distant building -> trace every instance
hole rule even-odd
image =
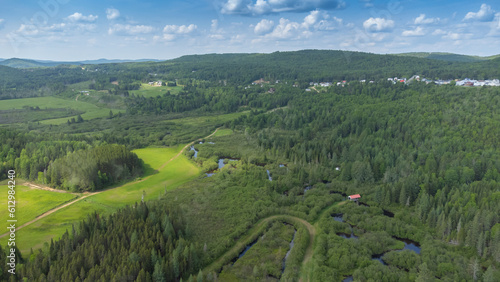
[[[269,82],[270,81],[266,81],[262,78],[258,80],[257,80],[252,83],[252,84],[256,85],[254,84],[264,84],[264,83],[268,84]]]
[[[352,195],[348,196],[348,199],[352,201],[357,201],[361,198],[360,194],[354,194],[356,195]]]

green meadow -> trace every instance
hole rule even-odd
[[[158,87],[160,86],[151,86],[148,84],[142,84],[140,89],[138,90],[132,90],[128,93],[133,94],[137,96],[143,96],[147,98],[151,97],[155,97],[159,95],[161,96],[169,91],[170,91],[171,94],[177,95],[183,88],[182,86],[176,86],[172,87],[164,86]]]
[[[17,232],[16,240],[21,251],[24,255],[32,249],[43,247],[44,242],[49,242],[52,238],[57,239],[67,230],[71,232],[72,225],[85,218],[90,214],[97,212],[102,215],[106,215],[114,212],[121,207],[134,204],[136,202],[140,202],[144,193],[144,200],[148,200],[157,198],[165,193],[165,189],[171,190],[197,177],[201,170],[183,154],[180,155],[163,167],[162,166],[178,154],[183,146],[169,148],[150,148],[140,149],[133,151],[145,162],[145,176],[116,188],[106,190],[100,193],[86,198],[72,205],[62,209],[22,229]],[[5,244],[6,240],[2,237],[0,244]],[[47,192],[58,195],[63,193]]]
[[[214,137],[218,137],[225,136],[233,134],[233,131],[230,129],[220,129],[222,130],[218,130],[214,135]]]
[[[17,99],[5,100],[0,103],[0,110],[21,109],[26,106],[31,107],[38,107],[42,109],[49,108],[69,108],[86,112],[80,116],[85,120],[110,116],[109,115],[110,108],[103,108],[87,102],[73,100],[69,100],[53,97],[38,97],[36,98],[31,98]],[[78,116],[72,116],[70,117],[52,119],[48,119],[40,122],[46,124],[54,124],[54,125],[66,123],[68,119],[75,118]],[[113,109],[115,114],[121,111]]]
[[[59,193],[42,190],[34,189],[24,186],[16,185],[15,191],[16,205],[16,213],[15,211],[16,218],[9,218],[9,213],[7,209],[7,200],[8,202],[7,194],[9,189],[7,185],[0,185],[0,195],[4,195],[0,199],[0,222],[5,222],[9,219],[18,219],[17,225],[19,226],[32,220],[43,213],[56,207],[77,197],[76,195],[65,193]]]

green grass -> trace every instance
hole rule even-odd
[[[16,203],[16,210],[15,214],[18,221],[17,224],[19,226],[35,218],[41,214],[70,200],[71,200],[77,197],[75,195],[66,193],[58,193],[42,190],[34,189],[24,186],[16,185],[15,191]],[[5,185],[0,185],[0,195],[2,195],[0,202],[1,209],[0,210],[0,222],[5,222],[9,219],[9,213],[7,209],[7,191],[10,189]]]
[[[181,86],[176,86],[172,87],[164,86],[161,87],[151,86],[148,84],[142,84],[140,89],[138,90],[133,90],[128,93],[133,94],[137,96],[141,95],[147,98],[151,97],[155,97],[159,95],[161,96],[167,92],[168,90],[172,94],[176,95],[184,88]]]
[[[5,100],[0,103],[0,110],[21,109],[25,106],[38,107],[42,109],[49,108],[69,108],[86,112],[80,116],[85,120],[110,116],[109,115],[110,108],[101,108],[93,104],[81,101],[61,99],[54,97],[38,97],[36,98],[15,99]],[[62,124],[73,117],[76,119],[76,116],[62,118],[52,119],[42,121],[41,123],[48,124]],[[118,110],[114,110],[115,114],[119,112]]]
[[[145,200],[157,199],[160,195],[164,195],[165,189],[171,190],[193,179],[199,175],[200,169],[185,157],[185,155],[181,155],[166,166],[160,172],[149,177],[140,182],[134,182],[123,186],[119,188],[106,191],[92,197],[97,201],[115,207],[119,207],[128,204],[133,204],[141,201],[143,190],[145,193]],[[181,149],[175,150],[168,149],[173,154],[164,157],[163,162],[167,161],[172,157],[178,153]],[[147,154],[151,154],[151,152],[147,152]],[[154,168],[154,164],[150,166]]]
[[[220,129],[222,130],[218,130],[214,135],[216,137],[226,136],[229,135],[233,134],[233,131],[230,129]]]
[[[165,120],[165,122],[180,124],[185,125],[195,125],[199,126],[203,124],[211,125],[231,121],[243,115],[249,114],[249,110],[244,112],[240,112],[236,113],[226,114],[210,116],[194,117],[190,117],[178,119]]]
[[[164,148],[166,147],[151,148],[137,149],[132,151],[141,159],[145,161],[146,167],[145,176],[153,174],[155,170],[159,169],[162,164],[169,160],[179,152],[182,146],[174,147]]]
[[[109,214],[115,210],[101,203],[96,202],[93,198],[87,198],[80,201],[75,204],[60,210],[16,232],[16,244],[21,251],[23,255],[29,254],[31,247],[34,250],[43,247],[45,242],[49,242],[52,238],[55,240],[59,239],[67,229],[71,233],[73,223],[77,229],[77,223],[82,220],[87,218],[88,215],[97,212],[101,214]],[[1,245],[5,247],[6,241],[6,236],[0,240]]]
[[[59,238],[67,229],[71,231],[71,225],[76,223],[84,219],[93,212],[97,212],[103,215],[111,214],[121,207],[133,204],[141,201],[143,191],[146,193],[145,200],[155,199],[164,194],[164,189],[171,190],[197,177],[201,171],[194,163],[190,161],[182,154],[163,168],[159,170],[161,166],[173,157],[178,154],[183,146],[179,146],[174,148],[151,148],[139,149],[134,151],[138,156],[144,160],[146,167],[146,172],[150,175],[116,188],[104,191],[101,193],[84,199],[70,206],[60,210],[17,232],[16,241],[20,249],[23,254],[29,253],[30,248],[38,248],[43,246],[44,242]],[[5,245],[6,240],[0,240],[0,244]]]

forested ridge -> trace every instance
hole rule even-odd
[[[31,88],[61,86],[56,97],[75,100],[70,84],[85,81],[91,89],[102,91],[104,98],[95,105],[121,101],[126,109],[123,113],[55,125],[30,120],[0,127],[0,179],[6,178],[8,169],[15,169],[19,178],[74,192],[96,191],[142,175],[147,167],[131,150],[137,148],[185,145],[222,127],[228,134],[197,142],[183,154],[206,173],[172,191],[166,186],[157,200],[122,208],[109,217],[95,214],[40,250],[33,250],[20,268],[20,278],[38,281],[180,281],[214,281],[218,277],[236,277],[271,281],[304,278],[314,281],[339,281],[350,275],[357,281],[431,281],[435,279],[450,281],[499,281],[500,273],[500,144],[500,87],[460,87],[452,85],[437,85],[414,81],[408,84],[387,82],[386,77],[420,75],[432,78],[500,78],[499,59],[468,63],[353,52],[308,50],[266,54],[237,54],[190,56],[164,62],[95,65],[82,68],[52,68],[41,70],[49,79]],[[261,243],[239,262],[229,262],[214,273],[201,271],[245,237],[260,220],[276,215],[290,215],[305,220],[315,227],[316,234],[309,264],[299,265],[307,247],[303,226],[283,219],[256,232]],[[297,225],[300,243],[293,270],[278,271],[294,228],[282,227],[283,222]],[[182,86],[179,90],[146,97],[132,92],[145,83],[158,80]],[[348,80],[347,84],[306,92],[310,81]],[[14,88],[16,79],[5,76],[12,84],[5,97],[31,97],[34,92]],[[347,194],[362,194],[362,205],[344,201]],[[419,253],[405,249],[402,239],[418,244]],[[261,77],[270,83],[250,85]],[[360,83],[359,79],[374,79],[375,83]],[[31,70],[23,70],[22,75],[32,75]],[[282,231],[282,236],[265,237]]]

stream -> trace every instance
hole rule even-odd
[[[288,252],[286,254],[283,260],[282,267],[282,272],[283,274],[285,269],[286,263],[286,261],[289,256],[294,245],[295,235],[296,237],[297,230],[295,230],[292,240],[290,243],[290,248]]]
[[[224,167],[225,166],[224,161],[226,159],[228,159],[228,161],[238,161],[238,159],[222,158],[221,157],[218,161],[218,169],[220,169]]]
[[[197,158],[198,152],[199,151],[195,149],[194,146],[191,146],[190,149],[190,151],[194,151],[194,158]]]
[[[419,243],[411,240],[409,239],[401,238],[394,236],[393,237],[393,238],[402,242],[405,244],[404,248],[401,250],[397,250],[395,251],[409,250],[415,252],[416,254],[420,254],[421,249]]]
[[[393,238],[402,242],[404,242],[405,246],[402,250],[391,250],[397,252],[404,250],[409,250],[415,252],[416,254],[420,254],[420,250],[421,250],[419,243],[416,242],[408,239],[400,238],[393,236]],[[383,261],[382,256],[388,252],[383,252],[385,253],[372,255],[372,260],[376,260],[380,262],[384,265],[388,264]]]
[[[256,239],[248,245],[245,248],[238,256],[239,257],[235,257],[232,261],[232,264],[233,266],[235,262],[239,259],[244,256],[247,251],[254,245],[259,241],[257,240],[261,237],[257,237],[257,239]]]
[[[228,161],[238,161],[239,159],[220,158],[218,161],[218,169],[220,169],[224,167],[225,166],[224,161],[226,159],[228,159]],[[217,170],[213,170],[206,173],[206,177],[210,177],[214,175],[216,175],[215,174]],[[196,155],[196,152],[195,153]]]

